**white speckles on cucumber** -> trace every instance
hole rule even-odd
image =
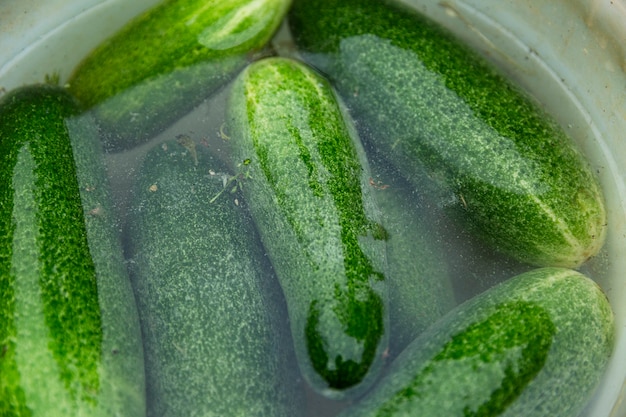
[[[90,129],[80,130],[76,141],[91,144],[80,150],[71,148],[70,125],[78,111],[77,103],[59,86],[35,85],[18,89],[4,97],[0,105],[0,231],[0,317],[0,415],[41,416],[53,415],[108,416],[124,413],[133,417],[145,414],[144,379],[140,334],[134,301],[122,258],[121,247],[111,228],[86,221],[79,181],[83,176],[103,177],[103,166],[95,162],[100,148],[94,149],[96,131],[92,119],[86,120]],[[90,184],[99,188],[93,195],[101,198],[108,183]],[[102,215],[103,223],[112,227],[107,216]],[[78,173],[79,165],[88,171]]]
[[[276,27],[276,22],[281,20],[284,4],[283,0],[274,0],[272,4],[266,0],[254,0],[225,13],[198,35],[198,42],[210,49],[222,51],[239,47],[256,38],[267,40],[270,36],[262,32],[269,32]],[[197,14],[191,19],[187,20],[187,24],[192,24],[197,18]],[[215,9],[215,5],[208,2],[207,8]]]
[[[266,261],[253,226],[244,208],[235,204],[229,194],[221,194],[225,185],[217,172],[223,172],[221,165],[203,146],[196,147],[198,165],[187,150],[191,144],[169,141],[162,147],[155,147],[145,157],[136,186],[136,196],[131,209],[133,224],[130,234],[133,280],[143,326],[147,368],[149,415],[262,417],[266,416],[291,417],[302,407],[300,385],[296,383],[297,367],[291,348],[284,308],[278,297],[280,292],[272,270]]]
[[[594,282],[576,271],[557,268],[543,268],[524,273],[505,282],[459,306],[412,343],[391,366],[389,373],[362,403],[347,410],[341,416],[409,417],[418,414],[425,417],[446,416],[499,416],[566,417],[578,415],[598,384],[613,349],[615,333],[613,314],[605,296]]]
[[[601,249],[606,233],[606,215],[603,196],[597,180],[586,162],[564,132],[530,100],[477,55],[441,28],[415,11],[374,0],[296,0],[290,14],[290,26],[303,57],[330,78],[345,100],[357,122],[372,133],[371,145],[381,151],[416,187],[420,186],[417,173],[424,169],[445,188],[457,195],[456,209],[464,223],[494,248],[521,261],[540,266],[578,267]]]
[[[93,110],[100,124],[105,144],[111,150],[129,149],[151,138],[200,103],[228,81],[249,62],[248,54],[258,53],[265,47],[281,22],[290,4],[290,0],[169,0],[160,3],[132,20],[112,37],[103,42],[83,60],[73,73],[68,83],[70,91],[79,99],[84,107]]]
[[[270,58],[253,64],[242,73],[233,87],[229,106],[232,137],[237,161],[249,158],[252,180],[243,190],[282,285],[288,303],[296,352],[305,378],[320,392],[335,396],[366,389],[380,367],[381,355],[386,346],[385,269],[384,230],[377,221],[375,205],[368,189],[369,171],[360,144],[347,123],[330,87],[325,80],[300,63],[284,58]]]

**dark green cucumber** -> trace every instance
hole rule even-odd
[[[232,1],[208,0],[168,0],[136,17],[117,33],[99,46],[76,68],[68,83],[70,91],[88,108],[93,108],[101,126],[104,142],[109,149],[114,150],[129,148],[150,138],[197,105],[224,84],[248,62],[247,54],[261,50],[268,42],[283,18],[291,0],[238,0]]]
[[[387,246],[387,272],[389,319],[389,352],[390,358],[397,356],[409,343],[455,306],[456,302],[443,245],[438,239],[436,227],[433,227],[434,218],[431,208],[423,200],[413,186],[402,178],[382,160],[376,156],[368,158],[373,176],[370,182],[372,193],[381,212],[381,221],[388,235]]]
[[[385,233],[378,221],[376,210],[368,185],[370,174],[362,148],[349,122],[344,116],[328,83],[305,65],[289,59],[269,58],[254,63],[241,73],[233,86],[228,107],[228,119],[236,161],[243,162],[241,168],[249,179],[242,184],[244,193],[286,297],[296,353],[303,375],[316,390],[326,395],[339,397],[365,390],[380,369],[382,354],[387,345],[385,271]]]
[[[265,257],[253,225],[241,204],[237,205],[229,193],[220,194],[224,189],[224,172],[203,147],[194,148],[193,142],[187,140],[182,147],[178,142],[168,142],[149,151],[142,165],[131,210],[130,248],[131,270],[144,336],[149,416],[190,416],[293,417],[302,407],[297,380],[297,365],[292,351],[284,304],[278,283]]]
[[[576,271],[560,268],[542,268],[522,274],[491,289],[455,309],[412,343],[391,366],[388,374],[361,403],[346,411],[340,416],[379,417],[423,416],[428,417],[504,416],[517,417],[569,417],[579,415],[595,389],[604,371],[613,348],[615,333],[613,313],[606,297],[594,282]]]
[[[108,200],[108,192],[95,124],[89,118],[77,119],[78,105],[63,89],[50,86],[31,86],[16,90],[3,98],[0,106],[0,416],[145,416],[145,400],[143,356],[137,312]],[[72,141],[82,145],[73,152]]]
[[[562,130],[530,100],[474,52],[466,47],[442,28],[416,12],[384,0],[296,0],[289,17],[291,30],[305,59],[329,77],[343,97],[358,123],[372,132],[373,144],[412,181],[420,177],[419,171],[426,169],[432,177],[456,195],[456,206],[462,211],[467,224],[495,248],[520,260],[541,266],[577,267],[599,251],[603,244],[606,230],[606,216],[603,197],[597,181],[587,163]]]

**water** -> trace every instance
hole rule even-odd
[[[615,258],[616,246],[622,242],[622,236],[614,236],[615,230],[622,228],[623,218],[619,199],[622,187],[612,175],[611,168],[616,165],[594,125],[586,123],[589,119],[576,101],[556,78],[550,68],[545,67],[534,51],[518,46],[518,50],[512,50],[514,64],[497,53],[490,56],[505,72],[537,96],[564,126],[568,132],[589,156],[594,168],[599,173],[609,201],[609,220],[619,224],[612,232],[602,253],[584,266],[583,271],[591,276],[610,292],[615,285]],[[143,155],[150,147],[184,133],[196,142],[208,146],[220,157],[227,158],[229,144],[222,129],[224,118],[224,101],[229,90],[227,85],[222,90],[149,142],[127,152],[107,155],[108,171],[116,200],[115,205],[121,220],[120,227],[125,228],[125,214],[132,199],[131,189]],[[432,238],[442,245],[449,261],[448,267],[457,302],[461,302],[505,279],[530,268],[494,253],[480,243],[458,226],[442,215],[437,218]],[[77,54],[64,62],[53,51],[36,45],[22,53],[14,66],[0,66],[0,86],[8,89],[25,81],[42,80],[42,68],[58,68],[62,80],[66,79],[72,66],[111,29],[103,29],[96,31],[99,35],[80,43]],[[307,396],[309,403],[308,415],[323,417],[335,415],[346,404],[328,400],[308,391]],[[93,24],[94,19],[86,15],[83,25],[76,21],[57,30],[51,35],[57,45],[71,38],[72,45],[77,43],[76,34]],[[453,17],[460,27],[466,26],[467,12],[448,5],[420,5],[415,7],[443,16]],[[288,32],[283,28],[273,42],[275,50],[281,55],[290,55],[293,51]],[[113,2],[108,2],[101,8],[113,16],[117,13],[110,6]],[[17,75],[26,68],[31,68],[29,79]],[[542,97],[541,86],[548,86],[550,98]],[[490,34],[479,30],[480,34],[474,39],[481,39]],[[479,47],[487,45],[474,40]],[[476,24],[473,29],[487,27]],[[573,124],[569,120],[583,121]],[[135,13],[124,9],[125,14]],[[516,57],[515,53],[527,56]],[[529,70],[533,75],[528,78]]]
[[[448,261],[446,265],[457,303],[462,302],[500,282],[532,268],[496,253],[476,239],[459,225],[447,217],[442,209],[445,202],[435,201],[428,203],[434,222],[430,237],[444,252],[442,258]],[[107,155],[110,178],[116,197],[116,206],[123,224],[132,196],[132,186],[140,163],[145,152],[152,147],[183,134],[188,135],[197,144],[208,146],[218,157],[228,160],[229,146],[228,132],[224,132],[226,99],[229,91],[229,85],[225,85],[220,91],[149,142],[129,151]],[[349,404],[349,401],[332,401],[310,390],[306,391],[309,410],[307,415],[321,417],[332,417]],[[600,282],[607,273],[609,248],[604,248],[601,254],[583,266],[582,271]],[[274,40],[273,45],[277,55],[293,56],[295,52],[288,31],[284,26]],[[425,205],[417,196],[415,203]]]

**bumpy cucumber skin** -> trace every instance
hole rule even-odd
[[[353,128],[345,118],[328,83],[302,63],[282,58],[269,58],[254,63],[241,73],[233,86],[228,106],[228,119],[236,161],[250,161],[245,167],[250,178],[243,186],[244,194],[287,299],[295,350],[304,378],[320,393],[337,398],[355,394],[367,388],[378,373],[387,343],[387,321],[385,273],[385,231],[377,221],[378,214],[368,188],[369,170],[364,154]]]
[[[28,86],[9,93],[0,104],[0,205],[1,249],[0,265],[0,416],[140,416],[145,414],[145,397],[143,389],[143,360],[137,314],[130,284],[122,260],[121,247],[116,240],[105,215],[93,221],[85,219],[77,175],[78,160],[88,161],[81,176],[101,179],[96,156],[89,147],[77,151],[75,161],[70,138],[70,129],[78,134],[95,133],[95,125],[89,124],[69,129],[69,120],[78,113],[77,103],[62,89],[50,86]],[[95,180],[93,201],[103,205],[106,183]],[[76,138],[97,143],[97,136]]]
[[[101,308],[103,339],[102,369],[105,377],[101,378],[101,395],[103,399],[99,405],[103,416],[144,416],[146,412],[144,356],[138,313],[127,267],[123,253],[120,232],[121,227],[117,218],[111,189],[108,181],[103,147],[98,135],[97,123],[90,114],[83,114],[69,119],[66,123],[70,136],[83,209],[90,253],[94,261],[98,283],[98,298]]]
[[[98,122],[100,137],[107,152],[121,152],[142,144],[161,132],[212,94],[215,93],[246,65],[247,61],[244,56],[234,56],[218,60],[200,63],[184,68],[176,69],[169,73],[155,76],[115,95],[90,110]]]
[[[373,196],[381,213],[381,221],[387,233],[387,275],[389,322],[389,345],[388,360],[392,360],[411,342],[456,305],[455,296],[450,275],[446,267],[446,257],[442,244],[438,241],[436,228],[432,224],[434,217],[416,189],[387,164],[384,160],[371,153],[368,158],[373,178],[370,182]]]
[[[541,266],[577,267],[599,251],[603,244],[606,231],[606,216],[603,197],[596,178],[564,132],[523,95],[483,60],[456,40],[448,33],[414,11],[376,0],[299,0],[294,3],[289,19],[291,29],[305,59],[328,76],[343,96],[357,121],[374,132],[375,144],[409,179],[414,179],[421,167],[456,194],[458,208],[463,211],[467,224],[497,249],[525,262]]]
[[[391,366],[388,375],[361,403],[342,413],[340,417],[395,416],[487,416],[566,417],[579,415],[597,386],[613,349],[615,333],[613,313],[606,297],[594,282],[578,272],[562,268],[541,268],[516,276],[459,306],[412,343]]]
[[[210,0],[169,0],[141,14],[88,55],[75,70],[68,83],[69,89],[86,108],[92,108],[100,123],[105,144],[109,150],[124,150],[147,140],[198,104],[230,79],[248,62],[247,55],[261,50],[268,42],[282,20],[290,4],[290,0],[236,0],[232,1]]]
[[[236,205],[233,196],[226,192],[211,202],[223,189],[223,170],[199,144],[196,150],[198,165],[191,151],[176,142],[167,142],[148,153],[142,165],[131,212],[130,247],[131,271],[143,329],[147,372],[148,416],[193,416],[290,417],[298,414],[303,407],[297,379],[297,365],[292,351],[285,309],[277,281],[263,252],[252,222],[241,205]]]

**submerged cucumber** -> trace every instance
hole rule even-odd
[[[143,357],[137,311],[108,202],[107,184],[99,151],[99,142],[93,120],[74,118],[78,111],[77,103],[63,90],[49,86],[32,86],[19,89],[5,96],[0,103],[0,343],[0,416],[143,416],[145,412]],[[73,151],[71,141],[82,144]]]
[[[150,151],[142,165],[131,212],[130,247],[133,281],[140,311],[145,346],[149,416],[291,417],[297,415],[302,406],[297,378],[297,367],[291,348],[289,331],[279,286],[266,259],[253,226],[241,204],[237,206],[228,193],[220,194],[223,189],[223,171],[204,149],[183,138],[183,146],[175,142],[168,142]]]
[[[341,414],[345,417],[421,416],[426,417],[482,416],[571,417],[579,414],[594,391],[612,353],[615,331],[612,311],[606,297],[595,283],[578,272],[560,268],[542,268],[522,274],[493,288],[460,306],[413,342],[391,366],[388,375],[361,403]]]
[[[90,53],[74,72],[69,81],[69,90],[88,108],[93,108],[101,126],[104,142],[112,151],[129,148],[155,135],[214,92],[247,63],[247,53],[259,51],[266,45],[282,20],[291,0],[234,0],[229,1],[211,0],[168,0],[140,15]]]
[[[236,161],[245,162],[241,167],[249,178],[242,183],[244,193],[286,297],[296,353],[303,375],[316,390],[326,395],[338,397],[366,389],[379,370],[382,353],[386,349],[385,232],[377,221],[377,212],[368,188],[369,171],[358,139],[344,119],[343,114],[328,83],[307,67],[295,61],[281,58],[269,58],[254,63],[241,73],[233,86],[228,107],[231,135]]]
[[[373,157],[369,159],[373,178],[370,182],[372,193],[381,213],[381,221],[388,235],[387,246],[387,275],[389,322],[389,357],[394,358],[414,339],[456,305],[455,297],[450,276],[447,269],[447,261],[443,246],[437,239],[437,230],[431,223],[434,217],[415,189],[379,158]]]
[[[345,99],[357,122],[365,129],[372,131],[373,145],[388,155],[389,160],[412,180],[420,176],[418,172],[425,168],[432,177],[456,194],[456,206],[463,211],[466,223],[494,247],[522,261],[542,266],[577,267],[599,251],[603,244],[606,230],[606,216],[602,194],[597,181],[587,164],[560,128],[488,64],[444,30],[415,11],[379,0],[296,0],[289,17],[291,30],[305,59],[328,76]]]

